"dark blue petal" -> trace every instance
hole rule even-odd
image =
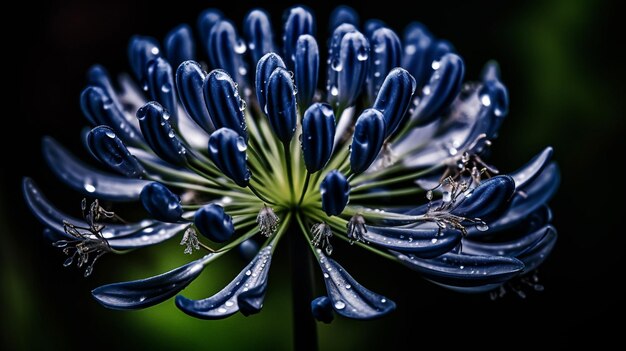
[[[320,192],[322,199],[322,208],[329,216],[341,214],[348,202],[349,201],[350,187],[349,183],[344,175],[337,170],[331,170],[324,178],[320,186]]]
[[[225,175],[231,179],[238,185],[245,188],[248,185],[251,175],[250,171],[247,166],[247,162],[246,151],[247,147],[245,139],[232,130],[227,128],[220,128],[210,136],[208,145],[209,157],[213,162]]]
[[[115,103],[118,104],[119,109],[122,110],[121,104],[120,104],[115,91],[111,82],[109,75],[107,71],[103,66],[99,65],[94,65],[88,70],[87,77],[87,81],[90,86],[98,87],[103,90],[108,97]]]
[[[265,11],[258,9],[254,9],[248,13],[244,20],[243,33],[248,45],[252,59],[252,62],[255,64],[267,53],[275,51],[274,47],[272,26],[268,15]]]
[[[267,94],[267,86],[270,77],[276,68],[286,68],[285,64],[280,56],[274,53],[267,53],[257,62],[255,85],[257,100],[261,109],[266,112],[266,108],[267,102],[266,98]]]
[[[284,143],[289,143],[295,132],[297,124],[297,117],[295,92],[295,88],[290,73],[286,70],[282,68],[276,68],[270,76],[268,81],[266,97],[267,101],[265,109],[272,129],[279,139]]]
[[[493,122],[490,127],[486,132],[488,138],[494,138],[496,135],[504,119],[508,113],[509,103],[508,90],[500,80],[500,74],[498,65],[495,61],[491,61],[486,64],[482,74],[482,79],[483,85],[479,93],[480,99],[483,104],[491,107],[493,115]]]
[[[187,152],[186,148],[174,131],[169,121],[170,115],[161,105],[156,102],[149,102],[137,111],[137,115],[143,136],[150,147],[156,154],[164,160],[173,164],[184,164],[187,159]]]
[[[411,269],[421,273],[426,278],[435,282],[447,285],[462,287],[472,287],[505,282],[519,274],[524,269],[524,264],[517,259],[509,257],[497,256],[488,256],[470,255],[451,253],[446,253],[438,257],[430,259],[423,259],[411,255],[407,255],[397,252],[392,252],[400,261],[400,262]]]
[[[540,266],[548,256],[556,244],[557,236],[557,232],[555,228],[551,226],[544,229],[544,235],[531,247],[515,256],[525,264],[524,273],[531,272]]]
[[[186,24],[182,24],[171,30],[166,36],[164,42],[164,47],[167,59],[172,66],[173,67],[178,67],[182,62],[190,60],[195,60],[195,45],[190,26]]]
[[[253,239],[249,239],[242,242],[242,243],[237,246],[237,250],[242,259],[246,260],[244,261],[249,261],[253,259],[259,251],[259,244]]]
[[[319,51],[317,43],[314,37],[310,35],[302,35],[297,40],[295,56],[295,78],[298,91],[297,97],[299,105],[304,108],[310,105],[312,101],[316,91],[318,81],[319,63]]]
[[[385,137],[392,135],[405,118],[407,109],[411,103],[412,97],[415,90],[415,80],[408,72],[402,68],[394,68],[386,77],[376,97],[373,108],[382,112],[386,123],[386,130]]]
[[[184,312],[194,317],[205,319],[221,319],[232,315],[240,310],[245,315],[256,313],[260,311],[267,286],[269,269],[271,262],[271,246],[267,246],[260,251],[257,255],[241,272],[236,278],[219,292],[211,297],[200,300],[192,300],[180,295],[176,297],[176,306]]]
[[[230,239],[234,233],[235,229],[232,221],[232,217],[225,213],[222,206],[215,204],[207,204],[198,210],[195,214],[194,219],[194,223],[199,232],[204,236],[213,241],[219,243],[224,242]]]
[[[329,21],[329,31],[333,32],[335,28],[342,24],[347,23],[358,26],[360,21],[358,14],[354,9],[348,6],[344,5],[340,5],[335,8],[331,13]]]
[[[327,74],[326,89],[328,94],[333,93],[338,96],[338,72],[343,69],[340,59],[341,43],[344,36],[349,33],[356,32],[357,28],[353,25],[348,23],[344,23],[335,28],[331,37],[329,44],[329,53],[327,61]]]
[[[297,6],[289,9],[285,14],[283,38],[283,43],[284,55],[287,66],[292,70],[294,66],[295,56],[297,41],[300,36],[306,34],[315,35],[315,20],[313,14],[307,9],[301,6]]]
[[[338,57],[338,65],[331,61],[331,66],[328,74],[336,74],[336,85],[331,82],[328,93],[329,93],[328,99],[331,104],[343,108],[350,106],[354,104],[366,81],[368,69],[370,53],[370,48],[367,39],[358,31],[347,33],[342,37]]]
[[[369,39],[372,52],[371,51],[370,66],[367,81],[367,93],[370,102],[375,100],[383,82],[391,70],[401,66],[402,50],[400,40],[395,32],[388,28],[381,28],[373,32]]]
[[[116,135],[112,129],[106,126],[98,126],[91,130],[87,137],[87,143],[91,152],[98,160],[112,169],[130,178],[139,178],[143,176],[145,171],[134,156],[131,155],[126,146]]]
[[[154,59],[161,56],[161,51],[157,40],[153,38],[135,35],[130,40],[128,48],[129,61],[132,70],[139,82],[145,87],[146,80],[145,79],[145,74],[148,63]]]
[[[174,81],[172,68],[168,62],[164,59],[159,57],[148,63],[146,75],[146,79],[151,99],[159,103],[169,112],[171,117],[169,121],[172,124],[177,125],[177,113],[178,109],[176,99],[176,93],[174,87]]]
[[[415,78],[418,87],[422,87],[426,83],[433,72],[432,63],[441,59],[442,56],[453,51],[452,46],[446,41],[435,39],[423,24],[417,22],[413,22],[407,26],[404,35],[404,42],[403,62],[402,66],[410,72]]]
[[[46,136],[42,142],[42,149],[44,158],[53,172],[65,183],[72,188],[86,195],[104,200],[115,201],[130,201],[137,200],[142,189],[149,181],[137,179],[132,179],[120,176],[105,173],[85,165],[54,140]]]
[[[215,128],[206,107],[204,100],[203,83],[205,78],[205,74],[199,64],[194,61],[184,61],[178,68],[176,74],[176,88],[181,104],[188,115],[204,130],[210,134]]]
[[[422,89],[422,95],[411,117],[411,124],[418,126],[422,126],[430,123],[438,117],[451,104],[458,94],[460,90],[464,74],[464,64],[461,58],[454,54],[446,54],[438,61],[433,61],[433,66],[436,67],[429,81]]]
[[[219,20],[212,28],[208,38],[208,51],[209,57],[212,67],[224,70],[232,77],[241,84],[245,83],[245,76],[247,73],[247,68],[244,62],[244,54],[246,50],[246,44],[237,34],[234,26],[229,20]]]
[[[114,100],[109,97],[105,91],[98,87],[90,86],[83,90],[80,98],[81,108],[85,116],[92,125],[106,125],[114,129],[117,135],[125,142],[134,145],[139,145],[143,144],[141,135],[134,125],[130,124],[121,109],[120,104],[116,104]]]
[[[304,162],[308,172],[313,173],[323,168],[331,157],[333,148],[333,143],[335,135],[335,117],[332,109],[329,105],[320,103],[313,103],[305,112],[302,121],[302,127],[301,144]]]
[[[140,195],[141,203],[148,213],[155,219],[166,222],[178,222],[181,218],[183,211],[179,196],[171,192],[167,187],[160,183],[156,182],[151,182],[143,188]]]
[[[217,23],[223,18],[223,14],[219,9],[210,8],[205,10],[199,15],[197,23],[198,30],[201,44],[204,48],[208,57],[209,55],[208,38],[212,28]]]
[[[109,239],[108,240],[109,245],[114,249],[123,250],[140,248],[155,245],[165,241],[177,235],[189,227],[189,223],[169,223],[155,222],[159,224],[142,228],[130,234]],[[107,238],[107,232],[105,229],[102,234]],[[107,228],[110,226],[108,223]]]
[[[384,115],[379,111],[375,109],[365,109],[356,121],[351,148],[350,162],[351,172],[359,174],[367,170],[377,157],[380,151],[386,136],[386,125]]]
[[[378,29],[386,26],[385,22],[379,19],[370,19],[365,22],[365,23],[363,27],[364,33],[367,38],[371,38],[372,34]]]
[[[246,129],[246,124],[243,112],[245,104],[238,91],[237,86],[230,76],[224,70],[212,70],[206,77],[203,84],[204,100],[210,117],[216,129],[227,128],[234,130],[247,141],[248,137]]]
[[[535,179],[545,168],[549,163],[552,157],[553,151],[553,147],[546,147],[542,152],[538,154],[525,165],[516,171],[509,175],[514,179],[516,188],[519,188],[524,186]]]
[[[191,262],[183,266],[157,276],[149,278],[133,281],[110,284],[98,287],[92,291],[93,297],[100,303],[107,308],[123,310],[130,310],[146,308],[160,303],[172,297],[182,290],[190,283],[197,278],[204,268],[204,263],[214,254],[210,254],[200,259]]]
[[[394,302],[365,288],[352,278],[349,273],[344,270],[342,266],[332,259],[327,257],[319,250],[319,263],[324,275],[327,293],[332,302],[335,312],[345,317],[363,320],[367,320],[381,317],[395,310],[396,306]]]
[[[315,319],[319,321],[327,324],[331,323],[334,318],[334,315],[332,305],[332,301],[326,296],[320,296],[311,301],[311,311]]]
[[[410,253],[418,257],[427,258],[435,257],[449,251],[461,242],[461,235],[459,231],[453,230],[442,230],[435,225],[431,226],[421,226],[413,228],[402,228],[386,227],[366,226],[367,232],[363,233],[363,239],[367,242],[386,248],[398,251]]]
[[[505,209],[515,190],[515,181],[509,176],[503,175],[499,175],[484,181],[479,185],[470,193],[466,193],[464,199],[450,213],[463,217],[470,218],[479,218],[484,219],[500,212]]]

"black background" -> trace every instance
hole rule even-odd
[[[521,47],[540,47],[545,38],[534,18],[563,18],[574,2],[554,1],[544,6],[537,2],[418,2],[410,9],[386,0],[374,6],[353,5],[364,19],[378,16],[399,31],[411,20],[420,20],[439,36],[449,39],[465,59],[468,78],[476,78],[484,62],[492,58],[499,60],[511,97],[511,113],[494,148],[495,163],[505,170],[513,170],[546,145],[554,145],[563,176],[561,190],[552,202],[560,237],[553,254],[540,271],[546,290],[522,300],[512,296],[493,302],[485,295],[461,295],[438,288],[420,279],[418,275],[364,253],[349,254],[345,264],[371,288],[395,299],[400,308],[391,316],[375,322],[381,333],[356,334],[372,347],[408,347],[413,350],[426,345],[465,344],[475,346],[539,345],[543,339],[563,345],[589,339],[601,343],[615,336],[609,317],[621,317],[623,293],[617,286],[623,279],[623,206],[617,204],[623,196],[623,174],[615,169],[623,161],[624,78],[623,59],[611,50],[624,42],[618,35],[616,3],[596,2],[561,37],[567,42],[553,48],[556,52],[566,46],[567,54],[533,61]],[[117,313],[104,312],[89,296],[89,289],[116,277],[101,264],[95,271],[108,279],[86,280],[75,271],[61,268],[62,256],[40,238],[42,227],[28,212],[21,197],[21,177],[33,176],[49,197],[66,210],[74,210],[80,198],[52,177],[40,155],[40,137],[50,134],[84,157],[78,135],[85,122],[80,113],[78,98],[85,81],[84,75],[90,64],[101,63],[113,73],[128,71],[126,48],[128,38],[137,32],[162,39],[169,29],[183,21],[194,25],[198,12],[207,7],[218,7],[238,23],[253,5],[267,8],[276,24],[288,5],[262,4],[249,1],[173,1],[162,7],[150,1],[125,2],[117,1],[51,1],[45,4],[21,3],[22,10],[4,16],[17,16],[20,25],[5,29],[5,37],[11,39],[3,51],[5,62],[4,86],[18,95],[3,99],[2,171],[1,176],[2,271],[12,273],[3,277],[3,341],[7,346],[74,349],[98,345],[115,347],[158,346],[150,330],[140,336],[125,331]],[[549,95],[536,101],[540,72],[569,66],[550,86]],[[317,14],[319,38],[327,36],[327,16],[334,5],[307,3]],[[580,88],[580,94],[561,94],[580,80],[577,74],[589,77]],[[289,327],[276,322],[280,328],[268,324],[267,333],[290,335]],[[341,323],[359,331],[364,322]],[[30,292],[29,299],[22,299],[21,288]],[[276,262],[288,262],[280,252]],[[541,15],[543,7],[556,13]],[[546,42],[546,52],[550,52],[552,43]],[[273,345],[258,345],[263,349],[271,349]],[[229,347],[238,348],[237,339]]]

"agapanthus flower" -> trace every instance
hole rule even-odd
[[[182,247],[171,255],[201,253],[205,255],[155,277],[100,286],[91,292],[98,302],[112,309],[137,309],[152,306],[175,296],[176,306],[189,315],[205,319],[220,319],[240,312],[247,316],[262,310],[273,253],[280,242],[289,239],[309,243],[282,247],[294,251],[296,270],[316,261],[327,290],[325,296],[308,297],[310,311],[319,321],[330,322],[335,314],[354,319],[372,319],[388,314],[397,307],[391,298],[364,288],[341,266],[342,251],[364,249],[406,266],[438,285],[462,292],[491,292],[494,297],[512,289],[523,295],[522,284],[539,288],[534,273],[555,245],[556,235],[547,203],[559,185],[559,172],[548,147],[520,168],[506,175],[488,162],[489,150],[508,111],[509,96],[495,62],[488,63],[480,76],[466,83],[464,62],[449,42],[436,37],[418,22],[411,23],[401,36],[381,20],[368,20],[362,25],[353,9],[341,7],[331,15],[330,40],[318,39],[314,12],[299,5],[286,10],[280,33],[274,33],[268,13],[255,8],[245,18],[240,30],[217,9],[208,9],[199,16],[196,31],[184,24],[169,32],[162,43],[152,37],[136,36],[129,41],[128,56],[133,77],[121,75],[116,85],[101,65],[89,69],[87,86],[79,99],[90,128],[83,135],[85,147],[108,171],[88,166],[51,138],[43,139],[43,154],[53,173],[73,189],[94,200],[90,207],[82,202],[83,219],[56,211],[29,177],[23,181],[25,199],[37,218],[45,225],[45,235],[68,255],[66,267],[75,262],[90,276],[96,259],[161,243],[176,237]],[[250,261],[228,285],[200,300],[191,299],[179,293],[214,261],[235,249]],[[143,205],[147,219],[134,223],[123,222],[124,214],[106,211],[100,203],[133,202]],[[334,246],[336,240],[349,242],[353,246]]]

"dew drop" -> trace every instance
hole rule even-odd
[[[466,268],[462,265],[458,268],[462,269]]]
[[[431,240],[432,245],[433,244],[437,243],[438,239],[434,238],[432,239]]]
[[[112,131],[106,131],[106,136],[112,139],[115,139],[116,138],[116,134]]]
[[[247,270],[245,273],[246,276],[250,276],[252,274],[251,270]]]
[[[383,297],[380,301],[382,302],[380,303],[385,303],[388,301],[384,298]]]
[[[222,307],[221,306],[218,310],[219,313],[225,313],[227,312],[226,308]]]
[[[332,96],[337,96],[339,95],[339,91],[337,87],[336,86],[332,86],[330,92]]]
[[[360,47],[358,52],[357,55],[357,60],[362,61],[366,61],[368,58],[368,53],[366,48],[364,47]]]
[[[483,106],[487,107],[491,105],[491,99],[489,95],[487,94],[485,94],[481,96],[481,102]]]
[[[424,96],[425,95],[430,95],[431,93],[431,89],[429,85],[425,85],[427,86],[424,86],[422,90]]]
[[[154,47],[151,49],[151,53],[154,55],[158,55],[159,53],[159,49],[158,47]]]
[[[325,273],[323,274],[324,278],[329,278],[329,274],[327,273]]]
[[[452,198],[451,192],[449,191],[443,191],[442,196],[442,200],[444,203],[448,203],[451,202]]]
[[[244,66],[240,66],[242,67],[239,67],[238,71],[241,76],[242,74],[242,76],[247,74],[247,70]]]
[[[247,49],[246,46],[245,42],[243,40],[239,39],[234,47],[234,51],[239,54],[241,54],[245,53]]]
[[[145,296],[141,296],[139,299],[140,302],[142,302],[146,300],[146,297]]]
[[[341,60],[340,60],[336,58],[334,60],[333,58],[331,65],[331,69],[337,72],[338,72],[342,71],[343,67]]]
[[[344,287],[347,289],[351,289],[351,286],[352,285],[348,284]]]
[[[234,302],[230,300],[226,302],[225,305],[226,307],[230,307],[234,305]]]
[[[167,83],[166,83],[161,86],[161,91],[164,93],[169,93],[172,89],[172,88],[171,84]]]
[[[440,61],[436,60],[432,62],[431,66],[433,70],[438,70],[441,66]]]
[[[96,188],[94,184],[92,184],[92,181],[88,179],[87,179],[84,184],[84,188],[87,192],[92,193],[94,193],[96,190]]]
[[[344,302],[340,300],[336,302],[335,303],[334,305],[335,309],[340,310],[345,308],[346,306]]]
[[[476,224],[476,229],[482,232],[486,231],[490,228],[489,227],[486,223],[481,223],[477,225]]]

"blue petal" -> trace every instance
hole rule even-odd
[[[295,68],[294,66],[296,85],[298,89],[297,99],[301,108],[305,108],[311,104],[317,88],[319,67],[319,51],[317,43],[314,37],[307,34],[299,37],[296,44],[295,61]]]
[[[320,192],[322,199],[322,208],[328,216],[337,215],[341,214],[348,202],[349,201],[350,187],[349,183],[343,174],[337,170],[331,170],[324,178],[320,186]]]
[[[337,27],[342,24],[348,23],[358,27],[360,21],[358,14],[354,9],[348,6],[344,5],[339,5],[332,11],[330,16],[329,23],[329,31],[331,32]]]
[[[486,64],[482,74],[483,86],[479,93],[481,100],[484,104],[488,101],[492,108],[493,112],[493,122],[490,129],[486,133],[489,138],[494,138],[496,135],[504,119],[508,113],[509,103],[508,90],[501,81],[500,78],[499,68],[496,62],[491,61]]]
[[[83,164],[52,138],[45,137],[42,142],[42,149],[44,158],[55,175],[72,188],[88,196],[111,201],[130,201],[137,200],[142,189],[149,181],[136,179],[132,179],[115,175],[107,174]]]
[[[261,57],[267,53],[275,51],[274,47],[272,26],[268,15],[265,11],[258,9],[254,9],[248,13],[244,20],[243,33],[249,48],[253,63],[257,63],[261,58]]]
[[[525,165],[516,171],[509,175],[514,179],[516,188],[524,187],[527,184],[533,181],[536,177],[540,175],[545,168],[549,163],[552,157],[553,151],[552,147],[546,147],[542,152],[538,154]]]
[[[243,101],[239,94],[237,86],[230,76],[224,70],[213,70],[206,76],[203,84],[204,100],[210,117],[216,129],[227,128],[234,130],[247,141],[248,137],[246,124],[243,112],[245,106]]]
[[[386,26],[385,22],[379,19],[370,19],[365,22],[365,23],[363,27],[364,33],[367,38],[371,38],[372,34],[378,29],[380,28],[387,27]]]
[[[91,130],[87,136],[87,142],[90,152],[101,162],[117,172],[130,178],[140,178],[144,175],[145,171],[134,156],[131,155],[126,146],[117,136],[113,130],[106,126],[98,126]]]
[[[182,24],[171,30],[166,36],[164,42],[164,47],[167,59],[172,66],[173,67],[178,67],[182,62],[190,60],[195,60],[195,45],[190,26],[186,24]]]
[[[375,109],[365,109],[356,121],[351,147],[350,164],[351,171],[355,174],[359,174],[367,170],[377,157],[380,151],[386,136],[386,125],[384,115],[379,111]]]
[[[302,121],[302,127],[301,144],[304,162],[308,172],[312,173],[316,172],[324,167],[332,155],[334,136],[335,138],[335,117],[332,109],[329,105],[320,103],[313,103],[305,112]]]
[[[98,87],[103,90],[108,97],[115,103],[118,105],[118,108],[121,112],[123,109],[121,103],[120,103],[107,71],[103,66],[99,65],[93,65],[88,71],[87,75],[87,79],[88,85]]]
[[[413,228],[399,228],[387,227],[365,226],[367,230],[363,235],[363,239],[367,242],[389,249],[410,253],[418,257],[427,258],[435,257],[449,251],[461,242],[461,235],[459,231],[453,230],[442,230],[435,226],[421,226]]]
[[[344,270],[342,266],[332,259],[327,257],[319,250],[319,263],[323,273],[328,296],[332,301],[335,312],[345,317],[354,319],[367,320],[381,317],[395,310],[396,304],[390,300],[365,288],[352,278],[348,272]]]
[[[413,22],[407,26],[404,35],[404,48],[402,66],[408,70],[415,78],[418,87],[422,87],[427,82],[433,71],[432,65],[433,61],[437,61],[445,54],[452,52],[452,47],[446,42],[435,39],[425,26],[418,22]]]
[[[200,41],[208,57],[209,55],[208,38],[212,28],[217,23],[223,18],[223,14],[219,9],[209,8],[202,12],[199,16],[197,22],[198,32],[200,37]]]
[[[242,259],[246,261],[250,261],[251,260],[256,256],[259,251],[259,245],[255,240],[251,238],[252,239],[247,239],[237,246],[237,250]]]
[[[209,157],[213,162],[224,174],[235,182],[238,186],[245,187],[248,185],[251,175],[250,171],[247,166],[246,148],[247,149],[246,141],[233,130],[226,128],[220,128],[211,135],[209,139]]]
[[[422,126],[430,123],[438,117],[454,100],[460,91],[464,74],[464,64],[461,58],[454,54],[446,54],[433,66],[438,68],[433,73],[428,84],[424,86],[420,100],[411,117],[411,122],[413,125]]]
[[[368,37],[372,51],[371,55],[369,71],[367,81],[367,93],[370,102],[375,100],[384,81],[391,70],[401,66],[402,50],[400,40],[395,32],[388,28],[379,28]]]
[[[266,95],[267,97],[267,86],[270,77],[276,68],[286,68],[285,64],[280,56],[274,53],[267,53],[258,62],[256,68],[256,74],[255,85],[257,100],[261,109],[265,112],[267,104]]]
[[[146,75],[147,84],[151,99],[161,104],[166,110],[170,112],[170,123],[177,126],[177,113],[178,109],[176,99],[176,93],[174,87],[174,79],[171,66],[164,58],[157,58],[148,63]]]
[[[287,66],[291,69],[294,67],[295,55],[298,37],[305,34],[315,35],[315,20],[313,14],[308,10],[301,6],[295,6],[286,11],[284,26],[283,40],[284,58],[285,56]]]
[[[326,323],[331,323],[334,318],[333,310],[332,305],[332,301],[326,296],[320,296],[311,301],[311,311],[315,319],[321,322]]]
[[[331,82],[328,93],[329,93],[328,99],[331,104],[343,108],[351,106],[355,103],[356,99],[363,88],[367,76],[370,53],[370,48],[367,40],[359,31],[352,31],[342,36],[338,57],[338,62],[336,65],[332,60],[329,72],[329,78],[333,73],[336,77],[336,85]]]
[[[387,138],[395,132],[398,127],[404,120],[408,108],[411,103],[412,97],[415,90],[415,80],[408,72],[402,68],[394,68],[385,78],[379,90],[377,90],[377,95],[374,103],[373,108],[382,112],[387,126],[385,136]]]
[[[478,255],[505,256],[519,258],[527,253],[535,247],[547,237],[545,236],[556,237],[554,228],[550,225],[546,225],[532,232],[524,234],[510,241],[502,242],[485,242],[477,241],[466,238],[463,241],[462,250],[463,254]],[[554,235],[550,234],[554,232]]]
[[[139,280],[110,284],[98,287],[92,291],[93,297],[100,303],[107,308],[123,310],[132,310],[146,308],[160,303],[172,297],[182,290],[190,283],[197,278],[204,268],[204,263],[214,254],[210,254],[200,259],[191,262],[183,266],[157,276]]]
[[[194,61],[186,61],[179,65],[176,74],[176,88],[181,104],[188,115],[204,130],[209,133],[215,130],[213,123],[205,105],[204,98],[203,83],[205,78],[205,74],[199,64]]]
[[[197,211],[194,216],[194,223],[196,227],[202,235],[215,242],[221,243],[230,239],[234,233],[235,229],[233,224],[232,217],[225,213],[224,209],[222,206],[215,204],[207,204]]]
[[[271,262],[271,246],[267,246],[260,251],[257,255],[241,272],[236,278],[219,292],[211,297],[200,300],[192,300],[180,295],[176,297],[176,304],[179,309],[192,316],[203,319],[221,319],[232,315],[240,310],[246,316],[260,311],[267,286],[269,269]]]
[[[270,76],[267,86],[266,99],[267,99],[266,110],[269,121],[273,131],[277,136],[279,140],[285,143],[289,143],[293,137],[297,124],[297,117],[295,93],[295,88],[290,73],[286,70],[282,68],[276,68]]]
[[[412,255],[407,255],[397,252],[392,252],[405,266],[422,274],[426,278],[435,282],[447,285],[462,287],[469,287],[500,283],[504,282],[518,275],[524,269],[524,264],[517,259],[509,257],[497,256],[486,256],[470,255],[451,253],[446,253],[438,257],[430,259],[424,259],[416,257]]]
[[[149,62],[161,56],[161,52],[157,39],[135,35],[130,40],[128,48],[129,61],[134,74],[140,83],[145,86],[146,81],[145,76],[146,67]]]
[[[212,27],[208,37],[208,51],[209,57],[212,67],[224,70],[240,84],[245,84],[245,76],[247,73],[247,68],[244,62],[243,55],[246,50],[246,45],[244,41],[238,37],[234,26],[229,20],[220,20]]]
[[[515,183],[512,177],[501,175],[485,180],[470,193],[466,194],[464,198],[459,205],[454,208],[451,213],[462,217],[471,218],[479,218],[483,219],[498,213],[504,209],[511,198],[515,190]]]
[[[161,221],[174,223],[179,221],[182,217],[183,211],[179,196],[173,193],[161,183],[153,182],[146,185],[141,191],[140,198],[143,206],[153,218]]]
[[[186,163],[187,159],[187,149],[175,133],[169,121],[170,117],[169,112],[156,102],[149,102],[137,111],[137,118],[139,121],[142,133],[147,143],[154,152],[165,161],[178,165]]]

